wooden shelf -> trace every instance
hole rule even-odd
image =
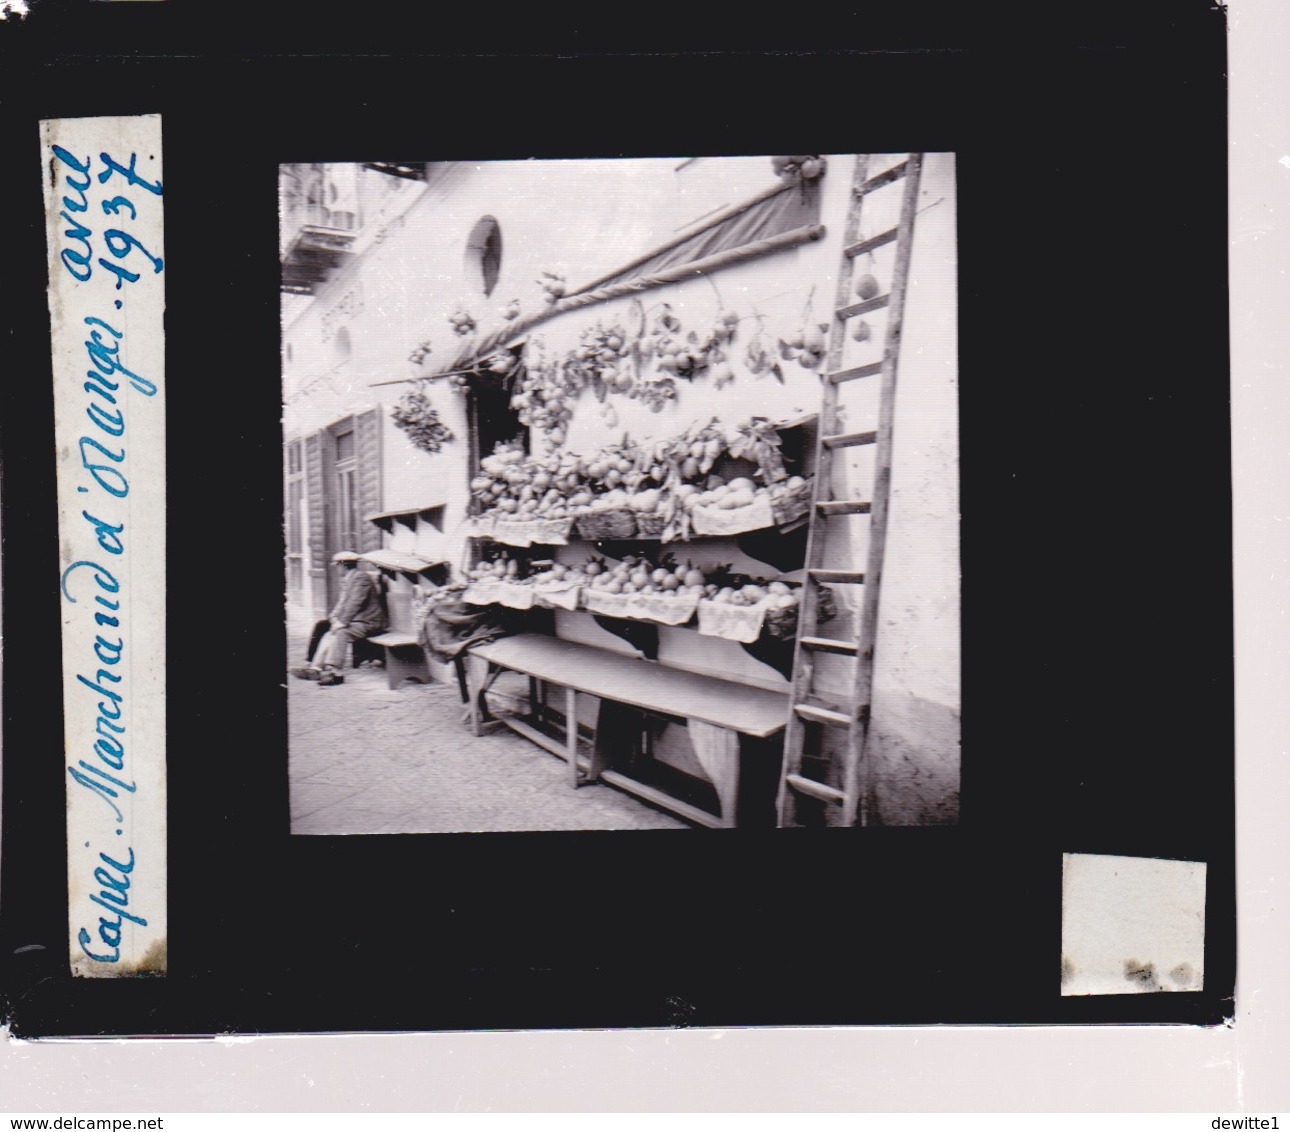
[[[523,634],[474,647],[472,655],[505,668],[646,711],[700,721],[762,739],[780,733],[788,723],[789,699],[787,692],[770,691],[616,654],[578,643],[534,634]]]

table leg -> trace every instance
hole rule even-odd
[[[736,732],[691,719],[687,723],[694,752],[701,765],[710,778],[718,797],[722,827],[732,827],[736,824],[740,765],[740,737]]]
[[[575,789],[580,785],[580,774],[578,760],[578,728],[576,712],[576,691],[572,688],[566,688],[566,743],[571,772],[572,783]]]

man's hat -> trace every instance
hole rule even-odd
[[[356,562],[360,560],[360,555],[352,551],[344,550],[334,554],[332,561],[336,563],[347,562]]]

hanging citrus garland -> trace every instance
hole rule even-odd
[[[599,399],[603,401],[607,392],[625,393],[630,390],[635,379],[629,364],[630,350],[627,330],[620,324],[605,325],[598,321],[594,326],[583,332],[578,345],[561,362],[561,374],[566,392],[575,396],[584,388],[591,386]]]
[[[420,343],[412,352],[409,356],[409,361],[414,365],[419,366],[432,352],[431,340],[427,339]]]
[[[463,308],[459,307],[447,317],[455,333],[460,337],[466,337],[474,333],[477,327],[477,323],[473,316]]]
[[[554,304],[565,295],[567,287],[564,275],[542,271],[542,277],[536,281],[543,290],[545,301],[549,304]]]
[[[410,442],[420,450],[435,454],[441,450],[444,443],[453,439],[453,432],[443,423],[419,382],[416,387],[404,394],[392,408],[391,415],[397,427],[404,431]]]
[[[534,336],[527,345],[522,370],[511,355],[503,353],[479,361],[475,376],[514,375],[514,392],[510,404],[521,423],[542,433],[548,446],[559,447],[564,443],[576,400],[590,387],[600,402],[608,428],[617,426],[617,413],[605,402],[610,393],[641,401],[656,413],[679,397],[679,382],[709,377],[718,391],[736,380],[731,353],[739,323],[753,317],[759,325],[749,349],[748,365],[756,377],[771,371],[782,384],[780,366],[761,344],[761,315],[742,316],[723,305],[718,291],[719,312],[706,336],[685,328],[667,303],[657,304],[653,320],[637,298],[620,322],[598,321],[583,331],[576,346],[553,358],[546,358],[542,341]],[[454,388],[461,389],[470,384],[465,374],[449,375]],[[543,273],[556,290],[558,277]]]
[[[819,367],[824,358],[829,327],[827,323],[811,323],[811,314],[814,292],[814,286],[803,309],[801,328],[786,340],[780,340],[779,345],[781,357],[785,360],[794,360],[805,368],[813,370]]]
[[[572,403],[581,387],[576,376],[563,371],[558,363],[547,361],[544,356],[544,344],[540,338],[532,338],[526,349],[526,361],[522,370],[518,371],[510,406],[517,414],[519,422],[542,433],[548,446],[553,449],[563,444],[566,437],[568,423],[572,417]]]
[[[781,353],[785,360],[794,360],[807,369],[817,369],[823,360],[826,348],[826,333],[829,325],[808,323],[803,328],[781,344]]]
[[[763,340],[763,327],[759,324],[748,344],[745,353],[745,364],[754,377],[759,378],[770,372],[782,386],[784,382],[783,372],[779,364],[767,349]]]

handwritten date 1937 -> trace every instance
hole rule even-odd
[[[75,245],[61,249],[60,258],[67,271],[79,282],[87,282],[92,276],[95,263],[116,275],[116,289],[120,290],[126,282],[135,283],[141,273],[129,270],[123,262],[113,262],[100,256],[95,259],[95,233],[88,222],[92,219],[86,192],[91,186],[94,173],[89,155],[82,161],[61,146],[55,145],[51,148],[55,158],[68,168],[64,181],[70,191],[62,198],[63,208],[58,215],[70,225],[63,234]],[[122,228],[110,227],[101,233],[104,246],[115,260],[123,261],[136,252],[150,263],[155,274],[163,271],[163,260],[149,252],[139,240]],[[102,167],[96,176],[100,184],[106,184],[113,175],[123,178],[127,185],[158,196],[162,193],[162,183],[147,181],[136,172],[137,155],[132,153],[125,167],[105,152],[98,157]],[[111,217],[121,216],[124,210],[132,220],[137,219],[137,210],[131,199],[122,194],[99,202],[103,213]],[[138,259],[130,262],[143,269]],[[54,173],[51,161],[51,180]]]

